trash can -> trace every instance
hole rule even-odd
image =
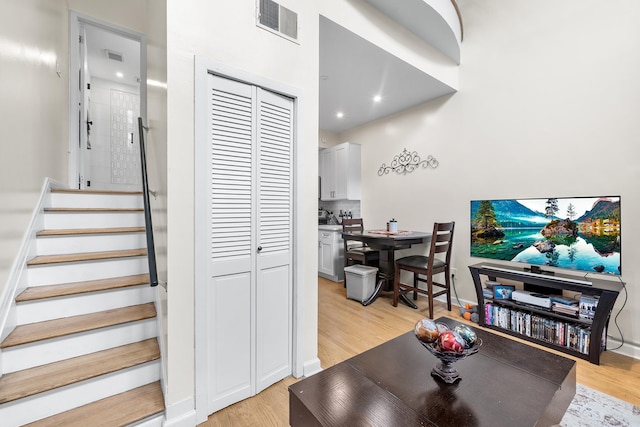
[[[373,294],[375,287],[378,268],[357,264],[348,267],[344,267],[347,292],[347,298],[363,302],[369,298]]]

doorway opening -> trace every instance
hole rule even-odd
[[[141,190],[140,146],[138,139],[137,118],[141,116],[146,123],[146,41],[143,34],[72,12],[70,34],[70,134],[69,183],[71,187],[81,189],[135,191]]]

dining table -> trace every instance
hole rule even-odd
[[[395,250],[408,249],[414,245],[430,243],[432,233],[428,232],[403,230],[396,231],[378,230],[366,230],[362,232],[342,232],[342,238],[346,240],[359,241],[374,249],[379,251],[379,262],[377,279],[373,294],[361,303],[365,306],[369,305],[375,301],[382,291],[394,291],[395,259]],[[401,301],[412,308],[418,307],[404,295],[401,295]]]

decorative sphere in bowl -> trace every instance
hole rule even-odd
[[[461,353],[465,350],[466,346],[466,341],[456,332],[452,330],[448,330],[441,333],[438,338],[438,343],[442,351],[450,352]]]
[[[460,375],[454,366],[454,363],[478,352],[482,344],[482,340],[477,337],[473,329],[469,327],[449,329],[447,325],[443,323],[435,323],[438,332],[437,339],[431,342],[427,342],[422,340],[419,335],[419,326],[423,325],[420,321],[416,326],[415,332],[419,342],[424,347],[432,354],[439,359],[439,363],[431,370],[431,375],[440,379],[446,383],[451,384],[461,379]],[[433,327],[431,323],[425,322],[431,328]]]
[[[468,348],[473,347],[477,340],[477,336],[475,332],[469,327],[465,325],[460,324],[460,325],[455,326],[453,330],[459,334],[463,338],[466,343],[465,347]]]
[[[438,322],[436,325],[437,325],[438,330],[439,334],[443,333],[445,331],[449,330],[449,328],[446,324]]]
[[[422,342],[426,343],[430,343],[434,342],[438,339],[439,333],[438,327],[434,321],[427,318],[425,318],[418,321],[415,326],[414,331],[417,338]]]

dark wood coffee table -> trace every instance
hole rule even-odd
[[[576,382],[576,364],[573,360],[476,328],[476,333],[483,341],[480,352],[454,364],[462,378],[456,384],[446,384],[429,373],[439,360],[417,342],[412,331],[303,380],[289,387],[290,426],[487,426],[549,426],[559,423],[575,394]],[[458,322],[445,318],[435,320],[454,327]]]

